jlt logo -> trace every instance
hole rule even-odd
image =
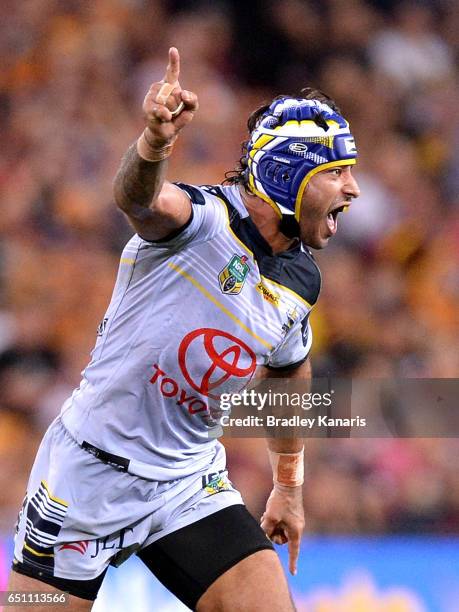
[[[101,550],[121,550],[124,546],[126,533],[133,532],[133,529],[128,527],[120,530],[115,538],[109,535],[103,538],[99,538],[93,542],[95,542],[95,552],[89,557],[93,558],[97,557]],[[90,541],[86,540],[84,541],[66,543],[59,547],[58,551],[69,550],[75,551],[82,555],[84,555],[89,547]]]
[[[133,528],[124,528],[120,530],[118,535],[116,539],[108,540],[113,536],[107,536],[96,540],[96,548],[94,554],[91,555],[91,558],[96,558],[101,550],[119,550],[124,548],[125,540],[125,536],[127,532],[133,532]]]

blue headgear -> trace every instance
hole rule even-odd
[[[357,152],[353,136],[350,132],[348,122],[337,112],[332,110],[328,105],[316,100],[282,98],[273,102],[261,118],[253,132],[247,147],[248,161],[249,189],[255,194],[270,204],[280,214],[294,214],[298,222],[303,193],[310,178],[319,171],[336,166],[356,164]]]

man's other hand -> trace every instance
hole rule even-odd
[[[303,505],[302,486],[294,487],[288,487],[281,485],[275,484],[273,489],[268,499],[265,512],[261,518],[261,527],[272,541],[277,544],[284,544],[288,542],[289,558],[289,570],[292,575],[296,574],[301,539],[305,525]]]

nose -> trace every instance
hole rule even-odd
[[[343,190],[348,197],[357,198],[361,194],[360,189],[358,184],[355,178],[352,174],[351,168],[348,165],[348,170],[346,173],[346,180],[343,186]]]

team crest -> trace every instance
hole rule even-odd
[[[221,291],[225,294],[229,294],[234,295],[239,294],[242,289],[247,276],[250,269],[247,263],[248,258],[245,255],[239,256],[235,254],[231,259],[227,265],[223,268],[219,274],[219,283]]]

